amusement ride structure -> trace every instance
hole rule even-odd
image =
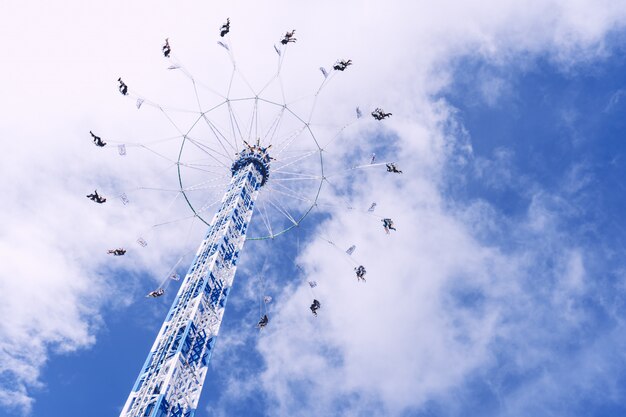
[[[183,129],[169,116],[167,109],[135,93],[122,79],[118,80],[120,93],[136,102],[137,109],[146,104],[160,110],[179,133],[180,145],[175,163],[180,187],[177,194],[182,196],[193,212],[193,216],[208,225],[208,230],[198,249],[119,417],[192,417],[196,410],[237,267],[238,258],[246,239],[271,239],[298,225],[317,204],[322,185],[330,181],[324,171],[323,151],[338,135],[333,136],[322,144],[312,129],[312,110],[304,117],[293,110],[285,97],[279,72],[289,43],[295,42],[294,31],[287,32],[274,49],[278,56],[278,72],[261,90],[254,90],[243,76],[239,75],[252,94],[245,97],[234,97],[231,89],[237,70],[227,35],[230,29],[230,20],[219,29],[224,42],[217,42],[227,51],[233,65],[227,94],[216,93],[217,100],[206,110],[202,107],[197,87],[201,85],[172,54],[168,39],[163,47],[163,54],[172,64],[168,69],[179,71],[191,80],[196,95],[198,110],[190,112],[193,117],[191,127]],[[323,82],[314,97],[315,101],[322,88],[336,73],[344,71],[353,62],[340,60],[328,71],[322,67]],[[272,83],[278,86],[276,97],[264,98],[264,94]],[[371,115],[378,121],[392,115],[377,108]],[[162,296],[169,281],[148,295],[155,298]],[[361,264],[355,269],[358,278],[364,280],[365,268]],[[89,197],[98,204],[107,200],[96,193]],[[104,147],[106,143],[92,133],[95,146]],[[126,249],[116,249],[108,252],[116,256],[125,255]],[[254,213],[259,219],[256,229],[249,228]],[[120,155],[125,155],[128,144],[118,144]],[[383,218],[385,231],[396,230]],[[378,166],[373,155],[366,167]],[[320,302],[315,300],[311,310],[315,315]],[[260,329],[268,323],[266,315],[259,323]],[[387,172],[398,172],[394,164],[392,170],[387,163]],[[142,237],[137,242],[144,247],[148,244]],[[123,193],[120,198],[126,205],[129,199]],[[361,111],[357,108],[355,120],[362,117]],[[211,219],[204,216],[217,209]],[[355,250],[351,246],[348,256]],[[374,202],[369,211],[374,211]]]
[[[201,244],[127,401],[120,416],[183,417],[192,416],[197,406],[211,355],[222,319],[227,298],[234,279],[239,252],[243,246],[256,199],[262,186],[267,182],[270,170],[270,157],[267,149],[257,145],[249,145],[247,149],[243,150],[232,166],[232,180],[223,198],[221,206],[211,221],[207,235]]]

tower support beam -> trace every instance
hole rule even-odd
[[[245,241],[246,233],[260,187],[266,182],[269,175],[269,157],[264,148],[249,145],[233,165],[231,182],[222,200],[221,206],[213,218],[207,233],[199,248],[119,417],[192,417],[196,409],[222,319],[228,295],[232,286],[239,253]]]

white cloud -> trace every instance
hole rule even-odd
[[[618,107],[620,102],[626,93],[626,91],[622,89],[619,89],[613,93],[610,98],[609,101],[604,110],[604,112],[609,112],[614,111],[615,108]]]
[[[214,47],[215,31],[225,16],[231,16],[236,54],[252,79],[266,77],[260,70],[280,32],[297,27],[299,42],[290,52],[285,71],[296,95],[319,83],[318,67],[341,57],[352,58],[356,64],[334,81],[318,116],[340,121],[357,103],[364,109],[382,106],[395,114],[386,126],[397,134],[398,161],[406,173],[401,177],[368,178],[356,197],[362,207],[378,200],[378,212],[394,217],[399,231],[385,237],[377,219],[360,220],[339,213],[322,230],[334,236],[348,236],[359,245],[359,258],[368,260],[368,284],[358,286],[349,267],[333,261],[326,244],[317,242],[307,247],[304,260],[319,283],[323,308],[317,321],[312,321],[306,308],[311,298],[299,288],[288,294],[276,321],[286,325],[258,345],[268,365],[262,381],[278,405],[276,415],[325,414],[347,396],[357,410],[359,402],[393,414],[416,407],[460,384],[475,370],[492,361],[493,343],[501,334],[502,315],[512,314],[506,303],[520,293],[537,251],[505,254],[476,240],[470,231],[484,226],[481,218],[457,220],[436,187],[444,181],[450,157],[466,164],[472,149],[467,137],[450,135],[454,111],[441,101],[432,102],[432,97],[450,82],[455,59],[470,56],[505,64],[545,54],[564,68],[609,54],[603,43],[607,34],[624,26],[626,7],[615,1],[536,1],[523,3],[512,1],[430,2],[343,2],[320,1],[306,4],[235,2],[227,5],[110,2],[102,5],[33,3],[32,7],[16,2],[9,4],[0,25],[12,35],[3,52],[8,63],[0,71],[4,84],[0,110],[11,117],[0,121],[4,151],[11,158],[1,165],[3,205],[0,248],[6,263],[0,276],[0,314],[7,318],[0,327],[1,371],[11,383],[0,388],[0,404],[28,409],[32,389],[41,383],[39,375],[51,351],[68,351],[93,345],[102,309],[113,301],[122,305],[131,301],[124,291],[138,283],[113,283],[111,261],[104,252],[114,241],[130,246],[152,223],[171,196],[141,194],[125,212],[117,201],[99,208],[82,197],[96,187],[113,197],[137,178],[156,178],[164,163],[138,162],[130,151],[127,160],[90,146],[87,132],[91,129],[106,138],[161,137],[166,125],[154,112],[137,111],[115,91],[115,80],[122,74],[137,90],[182,103],[192,99],[191,89],[167,96],[166,84],[179,82],[154,70],[165,67],[159,52],[161,39],[169,35],[178,55],[186,57],[189,68],[219,72],[222,60],[204,51]],[[147,269],[157,277],[183,249],[185,233],[171,227],[150,239],[150,249],[121,264],[133,273]],[[564,288],[584,290],[584,263],[577,248],[567,249],[573,258],[564,262]],[[550,218],[558,215],[539,203],[531,207],[524,233],[544,233]],[[497,83],[484,85],[486,97],[496,100],[504,87]],[[353,135],[385,132],[371,122]],[[332,154],[342,156],[352,148],[338,143]],[[173,205],[173,213],[188,213],[183,205]],[[455,299],[452,287],[466,290]],[[306,394],[313,386],[315,397]]]
[[[491,159],[480,157],[475,160],[476,176],[485,187],[492,187],[496,189],[503,189],[515,185],[512,183],[519,181],[519,176],[512,172],[513,166],[513,152],[507,149],[502,148],[498,148],[493,151],[493,158]]]
[[[469,308],[459,301],[445,298],[448,291],[456,285],[471,294],[494,274],[485,265],[495,256],[467,239],[459,225],[431,209],[411,209],[409,201],[392,201],[391,194],[388,201],[378,200],[382,211],[405,212],[393,217],[399,230],[381,245],[380,236],[384,234],[378,222],[354,216],[339,216],[321,229],[331,236],[349,235],[359,246],[359,258],[368,270],[366,285],[357,283],[352,268],[336,256],[326,242],[318,241],[308,247],[305,257],[311,278],[319,283],[316,294],[322,304],[318,319],[312,318],[307,308],[311,299],[306,288],[299,289],[278,315],[275,332],[263,340],[260,347],[267,361],[267,369],[263,376],[267,392],[275,396],[283,415],[329,414],[344,399],[354,395],[380,402],[387,413],[394,415],[406,408],[417,407],[433,395],[437,395],[461,382],[467,373],[488,359],[486,347],[498,312],[493,310]],[[294,384],[299,391],[300,380],[314,393],[307,402],[308,408],[300,409],[299,400],[290,402]],[[352,406],[362,412],[371,405],[366,401],[362,410],[357,403]],[[282,323],[297,323],[287,328]]]

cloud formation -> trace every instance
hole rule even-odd
[[[611,54],[606,38],[625,25],[626,7],[617,1],[551,1],[391,2],[319,2],[304,4],[234,2],[230,5],[179,5],[116,2],[91,9],[77,3],[50,10],[42,3],[36,12],[12,3],[1,26],[15,29],[15,21],[29,21],[31,30],[18,31],[5,53],[14,64],[1,70],[7,86],[0,107],[14,116],[1,122],[4,149],[12,159],[1,166],[3,199],[0,251],[6,259],[0,278],[0,314],[5,317],[0,328],[0,404],[26,411],[32,403],[32,390],[41,386],[40,373],[51,352],[66,352],[93,345],[106,307],[128,303],[139,272],[148,271],[157,277],[184,248],[186,230],[168,229],[134,262],[111,266],[103,241],[131,244],[152,222],[172,197],[155,193],[124,212],[94,206],[82,196],[98,186],[114,196],[136,178],[162,178],[164,165],[130,161],[84,146],[91,128],[110,138],[162,137],[163,126],[151,114],[127,117],[128,107],[121,106],[114,80],[123,72],[140,91],[149,91],[164,80],[145,69],[163,67],[158,48],[164,33],[179,35],[172,41],[195,69],[216,66],[200,53],[225,15],[231,17],[242,68],[261,68],[279,32],[294,27],[302,34],[286,65],[295,97],[319,82],[318,66],[341,57],[354,59],[355,65],[330,88],[316,117],[337,122],[357,104],[366,109],[382,106],[395,114],[383,127],[372,122],[346,133],[346,141],[334,144],[332,165],[351,164],[355,145],[366,158],[371,148],[380,148],[381,157],[395,158],[406,173],[400,177],[364,175],[348,197],[359,207],[367,207],[376,195],[377,212],[394,218],[399,232],[385,236],[377,220],[332,211],[332,219],[320,225],[320,233],[358,245],[357,259],[367,260],[367,285],[357,285],[352,270],[325,241],[313,240],[300,256],[310,278],[317,280],[323,308],[315,322],[306,309],[311,295],[302,287],[288,286],[273,324],[258,346],[266,367],[258,377],[274,408],[269,415],[361,415],[370,409],[381,415],[400,415],[454,395],[488,371],[496,372],[492,390],[505,393],[507,376],[538,372],[549,363],[555,347],[574,338],[591,313],[582,302],[594,288],[588,281],[586,250],[575,243],[561,244],[568,236],[559,224],[559,204],[568,197],[546,195],[537,183],[525,217],[517,220],[498,215],[487,200],[459,207],[440,191],[449,179],[447,168],[472,163],[471,136],[455,116],[455,109],[437,96],[452,82],[457,61],[467,57],[500,65],[531,66],[536,57],[546,57],[563,72]],[[536,378],[500,405],[508,415],[524,415],[530,396],[547,395],[544,388],[571,378],[567,363],[580,360],[591,376],[596,357],[588,345],[555,365],[556,372]],[[493,104],[512,87],[495,79],[482,84],[483,99]],[[191,90],[170,96],[159,87],[154,94],[184,103]],[[506,154],[476,166],[502,169]],[[123,269],[132,279],[125,284],[110,278]],[[516,246],[506,248],[499,236],[515,236]],[[174,204],[171,213],[184,215],[186,207]],[[616,341],[616,329],[600,337]]]

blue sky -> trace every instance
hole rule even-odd
[[[511,66],[498,67],[470,58],[461,60],[455,68],[455,82],[440,95],[457,109],[456,117],[471,139],[473,159],[463,166],[451,166],[445,181],[450,205],[456,208],[470,205],[478,200],[485,200],[504,221],[490,233],[481,236],[488,244],[514,251],[529,241],[510,239],[506,224],[527,212],[532,197],[527,187],[535,184],[551,195],[558,195],[574,171],[585,178],[582,187],[559,204],[573,207],[560,215],[563,238],[573,240],[589,249],[589,263],[598,291],[582,301],[587,323],[564,340],[548,341],[553,358],[544,370],[520,372],[492,369],[479,370],[460,385],[455,412],[443,409],[435,398],[422,408],[407,411],[402,415],[499,415],[501,397],[512,395],[528,382],[567,365],[582,350],[597,342],[597,337],[619,325],[611,315],[623,313],[623,297],[616,293],[624,264],[619,255],[624,249],[622,231],[625,226],[622,214],[626,201],[621,194],[626,166],[626,149],[624,142],[626,101],[618,99],[626,88],[626,63],[620,51],[623,46],[617,38],[614,56],[564,71],[542,58],[533,61],[523,71]],[[156,301],[142,299],[143,291],[139,287],[134,294],[137,301],[121,311],[106,311],[103,317],[105,325],[99,332],[97,343],[90,349],[66,355],[56,355],[47,366],[42,376],[47,388],[37,391],[33,416],[63,415],[69,404],[94,416],[114,414],[136,376],[172,297]],[[253,327],[258,306],[240,293],[242,282],[259,279],[242,272],[237,278],[220,336],[227,339],[239,333],[247,334],[245,344],[227,347],[219,341],[201,404],[207,407],[220,400],[231,384],[246,380],[248,373],[261,372],[264,363],[253,346],[259,335]],[[597,400],[593,390],[586,390],[570,399],[570,387],[555,388],[559,396],[568,399],[566,405],[534,404],[536,415],[579,415],[618,416],[626,412],[626,407],[621,399],[626,388],[620,346],[608,347],[612,365],[618,370],[616,389],[619,400]],[[260,389],[253,389],[245,397],[229,403],[229,415],[272,415],[271,406]],[[293,257],[294,238],[274,242],[278,250],[290,252],[276,267],[277,286],[294,283],[298,272],[287,256]],[[495,99],[483,97],[480,86],[486,77],[495,77],[503,81],[503,91]],[[459,301],[474,309],[480,302],[481,294],[461,293]],[[477,164],[488,164],[487,172],[477,174]],[[500,380],[497,393],[490,384],[491,378]],[[264,243],[249,242],[245,249],[250,250]],[[610,304],[612,312],[608,314],[600,299]],[[551,285],[538,276],[535,285]],[[237,368],[223,373],[218,368],[223,366]],[[306,237],[311,228],[300,233]]]
[[[558,212],[559,237],[553,244],[567,246],[574,244],[585,249],[585,265],[592,277],[594,291],[577,300],[577,308],[584,312],[583,319],[561,337],[542,339],[550,353],[550,359],[538,369],[522,372],[495,369],[475,376],[467,381],[468,392],[480,399],[467,404],[475,415],[500,415],[503,402],[526,385],[554,373],[566,373],[572,379],[552,388],[556,392],[553,399],[528,405],[527,411],[535,415],[624,415],[624,383],[622,345],[623,282],[624,218],[623,180],[626,167],[624,163],[624,103],[619,101],[626,81],[624,75],[623,36],[617,34],[610,43],[611,57],[597,62],[590,62],[564,70],[553,64],[548,57],[541,57],[525,63],[523,70],[512,66],[496,66],[469,58],[461,61],[456,69],[455,81],[443,95],[458,110],[457,117],[471,137],[474,159],[464,167],[453,166],[446,185],[454,207],[470,205],[478,200],[486,200],[494,210],[495,217],[506,220],[480,236],[484,241],[513,253],[542,236],[518,236],[511,224],[526,214],[538,187],[550,200],[551,210]],[[586,375],[578,362],[588,349],[600,350],[615,375],[597,385],[590,383],[582,389],[573,381]],[[530,284],[537,293],[547,293],[554,284],[548,272],[553,268],[553,259],[546,255]],[[502,94],[494,99],[484,97],[480,88],[485,76],[502,80]],[[502,366],[510,359],[504,352],[496,362]],[[605,336],[615,332],[616,341]],[[492,380],[497,380],[499,389],[494,389]]]
[[[365,162],[374,151],[380,160],[396,160],[405,174],[396,177],[381,170],[358,171],[325,188],[323,198],[338,205],[313,214],[299,229],[272,241],[246,243],[196,416],[362,416],[620,416],[626,413],[626,369],[623,315],[626,290],[624,198],[626,111],[626,8],[612,2],[536,2],[524,9],[512,2],[418,4],[399,2],[373,13],[373,6],[341,5],[330,15],[310,5],[271,10],[241,0],[230,5],[132,6],[118,17],[115,6],[56,10],[55,20],[16,4],[9,9],[17,17],[4,22],[12,37],[3,74],[8,83],[0,108],[11,116],[0,123],[7,155],[0,173],[13,180],[1,185],[6,207],[0,221],[0,250],[8,265],[0,276],[1,313],[7,318],[0,330],[0,416],[107,416],[119,413],[174,296],[173,290],[157,301],[143,296],[161,280],[162,270],[196,245],[192,241],[204,233],[198,221],[188,240],[186,224],[151,234],[149,250],[122,259],[119,266],[101,253],[111,240],[131,242],[151,218],[170,219],[189,214],[184,204],[162,213],[172,196],[137,193],[130,208],[107,206],[105,211],[77,199],[97,185],[111,192],[129,184],[175,181],[156,156],[131,150],[127,159],[101,153],[84,138],[91,128],[115,138],[155,137],[169,128],[158,114],[121,105],[114,81],[121,73],[137,86],[177,105],[191,99],[184,80],[172,80],[174,93],[168,91],[160,49],[164,32],[198,72],[219,80],[223,53],[211,40],[224,15],[231,17],[240,65],[261,68],[276,57],[257,45],[271,45],[277,27],[297,27],[298,39],[284,68],[295,95],[315,89],[321,78],[317,68],[339,56],[354,58],[355,66],[333,79],[315,117],[336,127],[352,115],[355,103],[366,109],[381,106],[395,115],[383,124],[369,121],[349,129],[328,151],[329,170]],[[363,211],[376,200],[376,215],[393,217],[399,231],[385,236],[378,217],[345,209],[346,201]],[[261,293],[271,295],[269,328],[261,333],[255,329]],[[344,248],[357,245],[353,260],[368,267],[367,284],[357,284]],[[391,43],[375,29],[392,25],[398,37]],[[35,124],[28,112],[33,101],[46,109]],[[316,320],[307,308],[314,296],[324,305]],[[26,16],[36,30],[23,32],[16,23]],[[105,37],[98,28],[113,23],[116,30]],[[320,283],[312,293],[305,281]]]

